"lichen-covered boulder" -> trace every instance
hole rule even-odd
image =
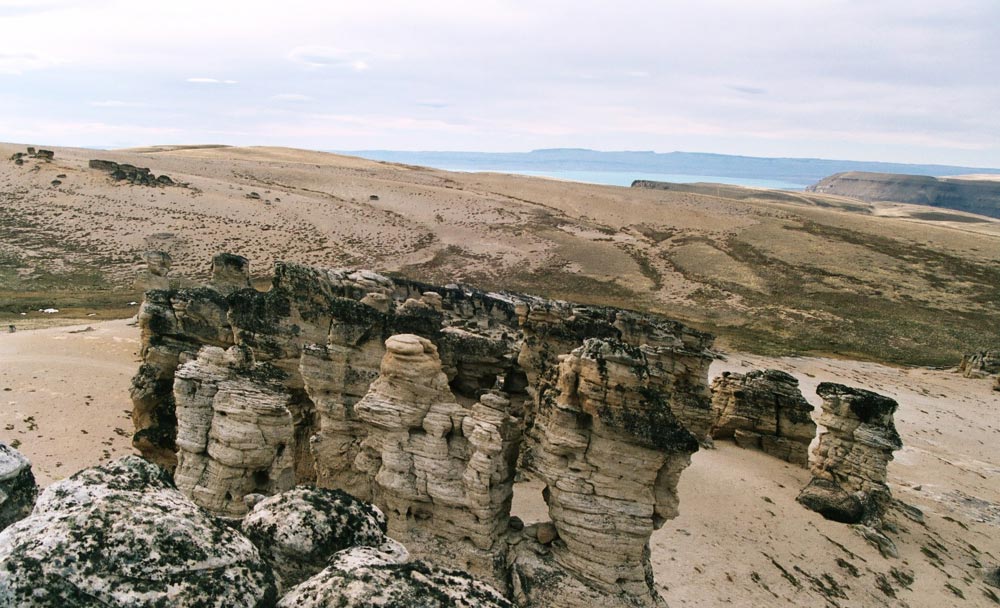
[[[278,604],[279,608],[358,608],[376,606],[417,608],[511,608],[512,604],[493,588],[473,578],[465,572],[434,567],[422,561],[395,564],[391,558],[381,558],[369,549],[345,551],[337,555],[329,567],[288,592]]]
[[[264,608],[275,605],[277,592],[272,571],[251,542],[193,504],[173,487],[164,469],[132,455],[106,465],[90,468],[45,489],[32,515],[0,532],[0,605],[39,608],[58,607],[95,608],[147,606],[179,608],[247,607]]]
[[[35,480],[31,470],[30,462],[17,450],[5,444],[0,441],[0,530],[25,517],[31,512],[38,492]]]
[[[245,517],[242,524],[243,532],[260,550],[262,556],[271,563],[285,588],[296,585],[325,568],[333,555],[342,550],[357,546],[378,547],[386,543],[386,518],[377,507],[361,501],[342,491],[309,487],[299,487],[260,501]]]

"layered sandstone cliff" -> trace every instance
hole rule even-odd
[[[486,293],[458,286],[436,287],[361,270],[328,270],[278,263],[270,291],[259,292],[249,286],[244,258],[222,254],[213,261],[213,281],[205,288],[149,291],[140,313],[144,362],[134,382],[135,445],[149,457],[173,469],[178,486],[198,504],[218,514],[238,518],[248,509],[247,495],[272,494],[308,482],[343,490],[379,506],[387,515],[389,531],[419,557],[471,572],[528,605],[581,606],[597,601],[613,605],[660,605],[650,578],[648,539],[653,530],[676,514],[676,483],[699,441],[706,438],[713,421],[707,375],[711,337],[664,318],[615,309],[579,305],[514,294]],[[533,538],[509,525],[511,496],[520,454],[523,470],[544,480],[552,522]],[[547,590],[530,582],[548,571],[565,582]]]

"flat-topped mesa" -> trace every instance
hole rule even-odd
[[[663,606],[653,582],[648,543],[653,531],[678,514],[677,482],[699,444],[695,436],[680,424],[665,402],[670,396],[687,389],[680,380],[667,385],[653,373],[655,348],[633,346],[615,339],[588,339],[583,345],[560,359],[553,381],[540,395],[540,406],[529,435],[528,469],[546,484],[544,494],[558,539],[550,545],[550,552],[539,551],[528,538],[514,546],[514,582],[516,599],[523,605],[563,607],[604,606]],[[536,585],[532,580],[561,571],[571,575],[552,585]]]
[[[811,417],[813,406],[806,401],[798,387],[798,379],[780,370],[767,369],[751,371],[745,374],[725,372],[712,382],[712,404],[715,421],[711,430],[714,439],[732,439],[741,447],[760,450],[794,464],[808,467],[808,448],[816,434],[816,426]]]
[[[814,478],[798,497],[799,502],[827,518],[848,523],[879,521],[892,497],[886,481],[888,463],[893,457],[892,453],[903,446],[894,424],[893,415],[899,405],[894,400],[870,391],[827,382],[817,386],[817,393],[823,400],[823,408],[817,423],[826,429],[819,434],[818,441],[811,455],[809,467]]]
[[[652,530],[674,514],[676,480],[696,442],[707,435],[712,419],[707,377],[712,337],[662,317],[507,293],[490,293],[453,285],[440,287],[355,269],[322,269],[278,262],[269,292],[246,287],[244,271],[217,257],[215,267],[226,271],[205,288],[148,291],[140,312],[143,364],[133,382],[135,445],[149,458],[174,468],[178,485],[200,505],[220,515],[242,514],[246,493],[272,493],[294,482],[341,489],[385,508],[390,528],[418,554],[440,565],[468,570],[510,592],[515,570],[529,601],[544,606],[548,600],[525,590],[532,573],[564,575],[568,607],[593,597],[613,607],[635,602],[656,606],[645,545]],[[551,512],[553,535],[565,530],[566,539],[551,544],[560,558],[531,558],[511,545],[548,554],[549,549],[508,530],[511,491],[517,456],[546,459],[546,446],[569,429],[591,435],[592,448],[573,457],[589,461],[587,472],[544,468],[551,487],[562,492]],[[593,428],[570,428],[570,420],[552,419],[547,403],[559,388],[561,375],[594,379],[578,424],[593,417]],[[604,530],[586,508],[613,508],[606,518],[627,531],[614,546],[621,556],[595,559],[587,554],[585,529]],[[617,380],[601,386],[601,366],[614,368]],[[586,483],[600,489],[600,496],[587,504]],[[543,425],[522,441],[539,414]],[[578,361],[564,370],[559,358]]]
[[[1000,351],[994,350],[986,350],[968,354],[963,357],[959,365],[958,371],[962,373],[965,378],[985,378],[994,375],[1000,374]]]

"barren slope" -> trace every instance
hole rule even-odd
[[[954,363],[962,352],[1000,342],[1000,221],[954,212],[927,215],[919,207],[851,202],[834,197],[789,195],[742,189],[642,190],[497,174],[455,173],[292,149],[171,146],[109,152],[56,148],[54,162],[28,158],[22,166],[0,160],[0,322],[27,325],[94,314],[127,316],[135,310],[127,305],[141,297],[130,285],[145,249],[164,249],[174,255],[174,277],[205,278],[210,256],[224,250],[250,257],[256,275],[265,276],[276,259],[331,266],[365,266],[441,283],[465,282],[489,288],[528,291],[561,298],[660,311],[721,335],[722,344],[768,353],[807,352],[852,355],[888,361],[937,364]],[[146,187],[113,181],[106,173],[86,167],[95,158],[131,163],[190,184],[186,187]],[[22,145],[0,145],[0,159],[24,150]],[[51,305],[61,311],[50,316],[36,311]]]

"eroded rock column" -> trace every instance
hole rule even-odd
[[[429,340],[409,333],[388,338],[379,377],[354,409],[358,418],[370,427],[355,461],[355,468],[371,480],[373,501],[387,514],[390,535],[407,545],[415,556],[462,569],[504,590],[508,589],[505,534],[508,524],[515,464],[521,435],[516,421],[507,413],[511,403],[500,393],[487,393],[469,408],[459,405],[451,392],[435,345]]]
[[[903,445],[894,425],[893,415],[898,406],[894,400],[870,391],[827,382],[817,386],[817,393],[823,400],[823,408],[818,423],[826,429],[819,434],[818,443],[811,454],[810,467],[813,479],[798,497],[799,502],[829,519],[850,523],[879,520],[891,498],[891,493],[886,483],[887,465],[893,458],[892,453]]]
[[[546,483],[545,496],[558,537],[546,552],[527,539],[515,544],[514,585],[517,599],[521,604],[558,607],[607,606],[663,606],[653,582],[648,543],[653,531],[678,514],[677,481],[699,445],[694,435],[680,425],[666,403],[681,386],[669,386],[651,374],[647,352],[655,349],[634,347],[616,340],[592,339],[560,360],[555,385],[540,396],[527,462],[530,470]],[[555,585],[538,585],[538,581],[560,572],[565,573]]]

